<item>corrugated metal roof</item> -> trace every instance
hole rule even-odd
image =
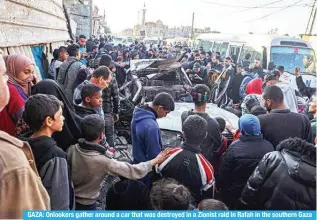
[[[67,24],[62,5],[62,0],[6,0],[0,7],[1,11],[6,12],[0,14],[0,47],[8,47],[24,45],[30,45],[62,41],[69,39],[69,34],[67,28]]]

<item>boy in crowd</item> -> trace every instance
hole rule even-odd
[[[156,167],[156,172],[165,178],[173,178],[186,187],[191,191],[192,195],[195,199],[196,203],[199,203],[202,199],[209,198],[213,198],[214,194],[215,181],[214,174],[214,170],[212,166],[208,161],[201,153],[200,145],[201,145],[208,133],[207,130],[208,124],[205,119],[197,115],[189,115],[183,124],[183,130],[184,142],[182,147],[174,148],[170,151],[168,159],[163,163]]]
[[[219,150],[222,144],[222,138],[218,123],[206,113],[207,104],[210,99],[210,90],[207,86],[202,84],[197,84],[193,89],[191,93],[193,100],[194,104],[194,108],[188,111],[184,111],[181,116],[182,124],[186,120],[188,116],[193,115],[198,115],[205,119],[207,123],[207,127],[208,135],[204,139],[200,146],[201,153],[213,166],[217,164],[220,158],[218,155]],[[217,170],[216,171],[217,174]]]
[[[205,210],[228,210],[227,206],[222,202],[214,199],[205,199],[200,202],[198,206],[198,210],[202,211]]]
[[[103,117],[103,116],[98,109],[100,109],[102,105],[102,89],[99,87],[93,84],[88,84],[84,85],[81,91],[81,96],[82,102],[78,105],[74,105],[76,113],[83,118],[88,115],[93,114],[98,114]]]
[[[98,144],[104,137],[105,122],[104,122],[103,118],[96,114],[92,115],[89,115],[84,118],[82,122],[82,126],[83,138],[78,140],[78,144],[70,147],[67,153],[69,165],[71,163],[72,178],[75,188],[76,206],[76,210],[96,210],[96,201],[100,193],[101,185],[106,175],[121,176],[130,179],[139,179],[144,177],[147,173],[151,171],[153,166],[163,162],[166,158],[169,149],[166,150],[153,159],[148,161],[133,165],[125,162],[121,162],[111,159],[106,156],[106,149],[102,146]]]
[[[29,143],[32,149],[37,167],[39,173],[43,184],[47,191],[50,197],[51,207],[52,210],[66,210],[73,209],[74,194],[71,180],[65,153],[62,149],[58,147],[55,141],[51,137],[53,133],[62,131],[64,121],[64,117],[62,113],[63,103],[59,101],[56,97],[51,95],[38,94],[30,97],[25,105],[24,118],[25,121],[33,131],[33,133],[22,138]]]
[[[138,163],[147,161],[152,159],[156,157],[161,151],[162,144],[160,130],[157,122],[157,118],[162,118],[166,117],[169,112],[174,111],[175,107],[173,98],[170,94],[162,92],[156,95],[152,103],[140,107],[136,107],[133,114],[133,118],[131,124],[131,133],[133,149],[133,153],[134,163]],[[152,185],[151,174],[142,180],[149,188]]]

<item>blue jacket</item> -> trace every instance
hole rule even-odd
[[[136,107],[134,113],[131,127],[133,151],[134,161],[136,163],[144,162],[155,158],[161,151],[161,143],[160,130],[156,118],[155,113],[151,111],[150,107],[145,106],[140,108]]]
[[[245,76],[240,86],[239,94],[241,98],[244,98],[247,94],[245,92],[246,87],[249,82],[253,79],[254,79],[254,78],[253,74],[250,73],[246,73],[248,74],[245,74]]]

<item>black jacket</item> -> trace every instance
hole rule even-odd
[[[255,74],[256,76],[256,74],[260,77],[261,77],[263,81],[265,75],[264,71],[262,67],[255,67],[251,69],[250,68],[250,72]]]
[[[293,150],[285,149],[279,149],[279,145],[277,151],[266,154],[249,179],[242,193],[241,201],[245,204],[247,209],[284,210],[316,210],[316,158],[312,159],[302,155],[301,153]],[[309,145],[313,154],[316,155],[316,149],[313,145]],[[300,149],[305,151],[308,149]]]
[[[90,108],[85,107],[80,105],[74,105],[75,110],[76,114],[77,114],[81,117],[83,118],[88,115],[95,114],[99,114],[99,113],[96,109]]]
[[[198,204],[202,199],[213,198],[215,182],[213,168],[209,162],[200,153],[199,146],[183,143],[185,144],[180,148],[175,148],[169,153],[169,157],[163,163],[156,167],[156,172],[161,174],[162,177],[167,178],[172,178],[176,180],[182,184],[190,190],[192,195]]]
[[[239,139],[231,144],[227,150],[222,156],[219,171],[219,175],[216,181],[216,185],[218,189],[221,189],[221,200],[226,203],[228,207],[233,207],[240,197],[242,191],[250,176],[260,161],[266,153],[274,151],[272,144],[265,140],[264,140],[262,135],[258,136],[243,136],[243,135],[239,137]]]
[[[241,84],[245,76],[244,77],[241,73],[237,73],[234,77],[232,81],[231,85],[229,89],[229,97],[233,100],[233,104],[237,104],[241,102],[242,98],[241,98],[239,93]]]
[[[281,141],[282,141],[290,137],[297,137],[307,141],[313,144],[313,138],[309,119],[304,115],[296,113],[290,112],[289,108],[284,110],[273,110],[268,114],[258,116],[261,124],[261,131],[265,139],[272,143],[275,148]]]
[[[186,120],[188,116],[193,115],[198,115],[205,119],[207,121],[208,125],[207,129],[208,135],[203,142],[200,147],[202,155],[211,163],[215,170],[216,176],[217,174],[218,169],[217,168],[217,164],[219,164],[220,157],[217,153],[222,143],[222,136],[220,131],[219,124],[206,113],[201,113],[193,112],[193,110],[189,110],[182,113],[181,117],[182,123]]]
[[[71,174],[67,162],[66,157],[66,153],[62,149],[58,147],[55,141],[50,137],[46,136],[42,136],[34,138],[28,138],[32,134],[30,133],[24,135],[21,139],[29,143],[33,153],[37,169],[42,181],[43,185],[46,189],[50,197],[51,209],[54,210],[63,210],[74,209],[74,191],[72,182],[71,178]]]
[[[296,83],[300,93],[304,96],[308,96],[306,97],[310,98],[312,97],[315,92],[316,94],[316,88],[307,87],[304,82],[302,78],[302,76],[298,76],[300,77],[296,77]]]

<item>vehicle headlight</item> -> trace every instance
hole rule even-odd
[[[168,147],[172,148],[176,147],[180,147],[182,142],[182,134],[181,132],[173,131],[169,130],[161,129],[161,133],[162,145],[163,149],[167,148]]]

